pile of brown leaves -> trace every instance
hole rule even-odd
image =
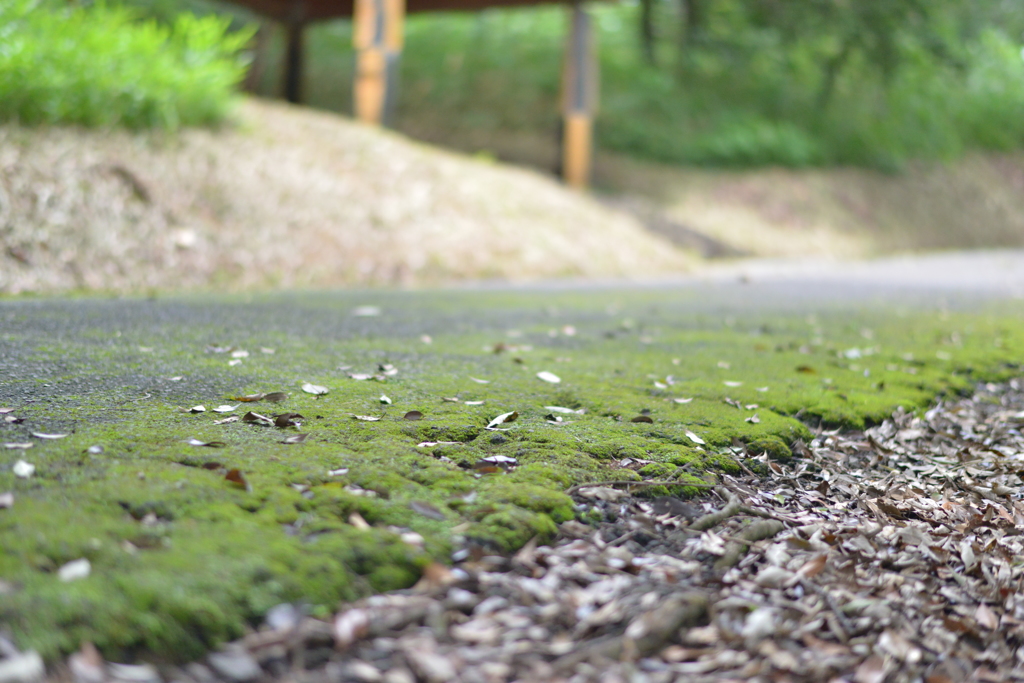
[[[695,504],[668,497],[641,498],[605,485],[579,489],[575,494],[581,514],[606,520],[595,527],[568,521],[552,546],[530,544],[511,558],[485,556],[468,546],[457,552],[453,569],[433,564],[415,589],[372,597],[343,607],[330,623],[305,617],[293,606],[281,606],[269,616],[267,625],[203,664],[160,671],[164,679],[188,683],[282,677],[314,681],[463,682],[546,681],[848,681],[854,683],[1024,680],[1024,602],[1020,589],[1024,503],[1020,499],[1024,439],[1017,427],[1024,419],[1024,382],[981,386],[972,398],[937,405],[920,417],[903,412],[864,432],[820,432],[789,468],[762,457],[768,476],[721,477],[714,496]]]

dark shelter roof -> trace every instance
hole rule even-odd
[[[298,21],[315,21],[352,16],[354,0],[229,0],[234,4],[244,6],[263,16],[285,22]],[[503,7],[548,4],[561,0],[406,0],[406,13],[437,11],[476,11],[492,7]]]

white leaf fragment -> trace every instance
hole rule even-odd
[[[379,399],[379,403],[386,405],[391,405],[392,404],[392,400],[386,395],[382,394]]]
[[[546,409],[554,413],[571,414],[584,414],[586,410],[582,409],[577,409],[579,410],[558,406],[542,406]]]
[[[672,399],[674,403],[679,404],[686,404],[692,402],[694,399],[691,397],[687,398],[674,398]]]
[[[561,378],[554,374],[550,372],[546,371],[542,371],[537,373],[537,378],[550,383],[561,383]]]
[[[474,382],[479,384],[483,384],[485,385],[490,383],[492,381],[488,380],[474,377],[470,376],[469,379]]]
[[[37,438],[48,440],[54,440],[66,438],[69,434],[55,434],[35,432],[31,432],[31,435]]]
[[[34,473],[36,469],[34,465],[23,460],[19,460],[12,466],[12,470],[16,477],[25,479],[31,477]]]
[[[706,442],[703,439],[693,432],[688,430],[684,434],[694,443],[700,445],[705,445]]]
[[[499,425],[514,422],[519,416],[518,412],[512,411],[500,415],[491,420],[485,429],[494,430]]]
[[[314,395],[324,395],[330,392],[327,387],[311,384],[313,383],[306,383],[302,384],[301,388],[303,392]]]
[[[64,582],[68,582],[88,577],[91,571],[91,564],[87,558],[82,558],[68,562],[58,569],[58,578]]]
[[[214,408],[212,412],[221,413],[228,413],[233,411],[238,408],[240,404],[233,406],[224,404],[226,405],[221,405]]]

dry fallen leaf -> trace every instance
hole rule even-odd
[[[56,440],[66,438],[68,434],[45,433],[35,432],[30,432],[31,436],[42,439],[47,440]]]
[[[647,415],[639,415],[632,418],[629,422],[636,423],[653,423],[653,419]]]
[[[12,467],[12,471],[16,477],[26,479],[31,477],[34,473],[36,469],[34,465],[23,460],[18,460]]]
[[[300,427],[302,422],[305,418],[301,414],[295,413],[283,413],[274,417],[274,425],[279,428]]]
[[[243,396],[236,396],[230,399],[233,400],[246,403],[251,402],[257,402],[263,400],[267,394],[261,393],[256,394]]]
[[[348,515],[348,523],[356,528],[364,530],[372,528],[371,526],[358,512],[354,511]]]
[[[325,395],[329,393],[329,388],[319,385],[315,385],[307,382],[307,383],[302,384],[301,388],[303,392],[317,396]]]
[[[446,515],[437,508],[429,503],[414,500],[409,503],[410,508],[414,511],[423,516],[440,521],[446,520]]]
[[[489,430],[494,430],[499,425],[514,422],[519,416],[518,411],[512,411],[499,415],[490,421],[486,427]]]
[[[586,412],[582,409],[574,409],[565,407],[557,406],[542,406],[546,409],[554,413],[571,414],[583,414]]]
[[[91,571],[91,565],[88,559],[80,558],[69,562],[61,566],[58,570],[57,574],[59,579],[63,582],[67,582],[87,578]]]
[[[980,603],[975,612],[974,616],[979,625],[989,630],[994,631],[999,627],[999,620],[995,613],[985,603]]]
[[[300,433],[289,436],[280,442],[283,444],[296,444],[304,442],[308,438],[308,433]]]
[[[226,473],[224,478],[232,485],[248,492],[252,492],[252,487],[239,469],[235,468],[230,470]]]
[[[854,679],[855,683],[883,683],[887,673],[885,662],[882,658],[876,655],[872,655],[863,661],[857,668],[854,674]]]
[[[218,448],[225,447],[228,445],[224,442],[220,441],[211,441],[207,442],[194,438],[190,438],[187,443],[192,446],[203,447],[207,447]]]
[[[386,413],[384,413],[380,416],[372,416],[352,414],[350,412],[350,416],[357,420],[370,422],[379,421],[383,418]]]
[[[403,419],[411,421],[416,421],[420,420],[424,417],[421,411],[413,410],[406,413],[403,417]]]
[[[241,418],[243,422],[269,426],[274,424],[274,421],[269,417],[250,411]]]

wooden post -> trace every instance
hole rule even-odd
[[[593,118],[597,108],[598,70],[591,18],[578,0],[571,9],[570,27],[563,78],[562,112],[564,119],[564,130],[562,148],[562,169],[565,182],[572,188],[584,189],[589,182],[592,159]]]
[[[284,69],[284,92],[286,100],[293,103],[300,103],[302,99],[302,90],[304,46],[304,33],[306,22],[305,4],[300,0],[291,5],[287,16],[284,21],[286,32],[286,49]]]
[[[360,121],[374,125],[389,124],[393,116],[397,93],[398,63],[402,48],[405,0],[355,0],[354,13],[353,41],[357,54],[354,100],[355,114]]]
[[[286,48],[284,82],[285,99],[292,103],[302,103],[303,55],[304,22],[300,21],[289,21],[286,25],[286,35],[287,41]]]

